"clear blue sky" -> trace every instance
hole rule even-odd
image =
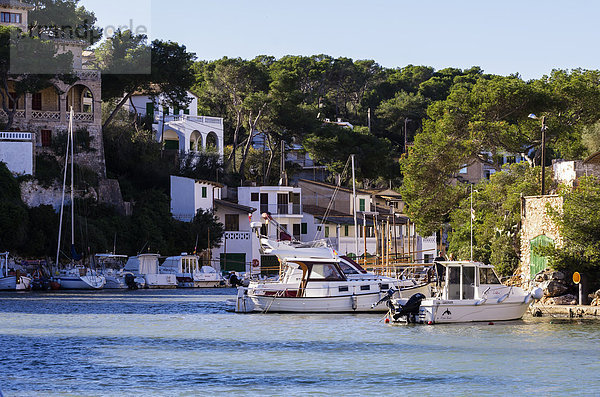
[[[599,34],[600,1],[592,0],[544,0],[425,0],[215,0],[82,0],[81,4],[95,12],[100,26],[129,25],[133,19],[133,26],[143,25],[149,27],[150,37],[175,41],[185,45],[201,59],[212,60],[225,56],[249,59],[261,54],[276,56],[326,54],[336,57],[343,56],[355,59],[372,59],[386,67],[400,67],[410,64],[432,66],[437,69],[449,66],[463,68],[479,65],[487,72],[504,75],[519,73],[526,79],[538,78],[556,68],[573,68],[600,69]]]

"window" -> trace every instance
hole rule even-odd
[[[13,109],[15,103],[13,98],[16,98],[17,95],[16,92],[10,92],[9,94],[8,101],[8,105],[9,109]]]
[[[202,193],[202,198],[207,198],[207,187],[205,186],[203,186],[201,191]]]
[[[289,199],[292,205],[292,213],[295,214],[300,214],[300,194],[298,193],[291,193],[290,192]]]
[[[459,172],[461,174],[467,174],[468,172],[468,168],[466,165],[465,167],[461,168]]]
[[[154,103],[152,102],[147,102],[146,105],[146,115],[151,118],[154,119]]]
[[[344,277],[340,273],[339,271],[333,263],[314,263],[311,268],[309,279],[311,280],[328,281],[343,281]]]
[[[239,215],[235,214],[226,214],[225,217],[225,230],[228,231],[239,231]]]
[[[494,269],[488,268],[480,268],[479,271],[480,285],[487,284],[501,284],[493,270]]]
[[[293,233],[294,237],[296,240],[300,240],[301,229],[301,225],[299,224],[293,224]]]
[[[347,237],[349,236],[349,225],[344,225],[344,236]]]
[[[258,202],[259,200],[259,193],[251,193],[251,197],[250,200],[254,202]]]
[[[0,21],[4,23],[18,23],[18,24],[22,23],[22,18],[20,13],[1,12]]]
[[[288,194],[283,193],[285,194],[277,194],[277,207],[278,214],[287,214],[289,213],[288,208],[289,198]]]
[[[329,226],[326,226],[325,229],[325,238],[329,238],[330,234],[330,230]]]
[[[42,109],[42,93],[40,92],[36,93],[35,92],[32,96],[32,110],[41,111]]]
[[[364,212],[365,212],[366,204],[366,200],[364,199],[360,199],[359,202],[359,211]]]
[[[184,109],[183,111],[184,115],[188,115],[190,114],[190,110],[188,109]]]
[[[261,193],[260,196],[260,208],[261,214],[269,212],[269,197],[268,193]]]
[[[301,223],[301,234],[304,235],[308,234],[307,229],[307,223]]]
[[[163,107],[163,111],[164,115],[169,115],[169,108],[167,107]]]
[[[178,115],[180,114],[180,110],[179,107],[175,107],[174,110],[174,115]]]
[[[52,134],[51,130],[50,130],[45,129],[41,130],[41,143],[43,147],[50,147],[52,143]]]
[[[486,170],[485,169],[484,174],[485,179],[488,179],[489,180],[491,176],[491,174],[492,174],[490,170]]]

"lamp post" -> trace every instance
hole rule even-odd
[[[546,122],[546,118],[544,115],[541,119],[542,121],[541,134],[542,132],[541,155],[541,196],[545,195],[545,166],[546,160],[545,156],[546,136],[546,128],[547,130]],[[534,114],[530,114],[528,118],[535,119],[540,119]]]

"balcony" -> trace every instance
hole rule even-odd
[[[22,141],[27,142],[32,141],[33,137],[33,134],[28,132],[0,132],[0,140],[5,141]]]
[[[226,240],[241,241],[245,240],[247,241],[251,239],[251,232],[247,231],[226,231],[224,234],[224,239]]]
[[[101,78],[101,73],[99,70],[87,69],[76,69],[72,72],[81,80],[88,80],[99,81]]]
[[[268,212],[272,215],[277,216],[302,215],[303,213],[301,204],[260,204],[259,208],[261,214],[267,212]]]
[[[203,116],[179,115],[164,115],[164,122],[192,122],[204,124],[210,124],[219,126],[223,126],[223,119],[219,118]],[[163,122],[163,116],[158,114],[154,117],[156,122]]]

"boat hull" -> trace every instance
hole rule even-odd
[[[170,289],[177,288],[177,277],[173,274],[144,274],[145,284],[145,288],[154,289]]]
[[[106,289],[126,289],[128,288],[123,277],[113,276],[105,276],[106,282],[103,288]]]
[[[60,284],[61,289],[74,290],[95,290],[102,289],[104,286],[106,281],[104,277],[98,276],[82,276],[78,277],[58,277],[57,279]]]
[[[16,276],[9,276],[1,278],[0,279],[0,291],[12,291],[16,290]]]
[[[379,292],[356,295],[351,295],[316,297],[283,297],[246,294],[246,288],[238,287],[238,297],[236,303],[236,312],[258,312],[281,313],[345,313],[368,312],[380,312],[388,310],[383,306],[373,309],[372,305],[378,302],[384,294]]]
[[[529,302],[515,302],[489,303],[477,305],[475,301],[460,303],[457,301],[450,303],[444,303],[444,301],[434,300],[424,300],[421,304],[419,315],[419,321],[427,324],[432,323],[450,323],[473,322],[507,321],[521,319],[529,307]]]

